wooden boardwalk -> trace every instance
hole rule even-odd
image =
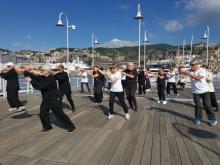
[[[204,111],[204,118],[200,125],[195,125],[192,123],[194,116],[194,109],[191,99],[191,94],[190,90],[180,91],[181,96],[169,96],[167,105],[158,104],[154,99],[156,92],[149,93],[144,97],[138,97],[139,111],[137,112],[131,111],[131,118],[128,122],[124,118],[124,114],[122,108],[117,104],[115,104],[115,111],[119,113],[111,120],[107,120],[105,115],[108,109],[108,97],[104,97],[104,104],[101,106],[97,106],[91,101],[91,97],[85,96],[78,94],[73,96],[77,109],[74,114],[66,108],[65,111],[78,128],[74,133],[68,133],[52,114],[51,119],[54,129],[47,133],[40,133],[42,128],[39,118],[39,107],[41,100],[41,95],[26,95],[20,96],[21,100],[26,102],[27,111],[18,113],[8,112],[8,105],[6,99],[0,99],[0,164],[3,165],[220,165],[220,123],[214,127],[210,127],[207,123],[207,118]],[[220,112],[217,112],[217,118],[220,122]],[[63,107],[67,107],[66,99]],[[220,90],[217,95],[220,100]]]

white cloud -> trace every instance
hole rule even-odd
[[[120,9],[125,11],[129,9],[129,6],[125,4],[118,4],[118,6]]]
[[[220,0],[180,0],[176,2],[176,7],[183,8],[187,11],[188,15],[186,17],[187,25],[196,25],[200,23],[204,23],[215,22],[220,23]]]
[[[29,40],[31,40],[33,38],[29,35],[28,34],[25,38]]]
[[[138,42],[137,41],[133,42],[129,41],[125,41],[117,39],[113,39],[113,40],[106,42],[99,46],[103,47],[112,48],[127,47],[137,46],[138,44]]]
[[[163,27],[166,31],[171,32],[179,31],[183,29],[183,27],[182,23],[177,20],[170,20],[166,22],[165,22]]]
[[[23,43],[21,42],[16,42],[12,44],[13,46],[17,47],[23,45]]]

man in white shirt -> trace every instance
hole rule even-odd
[[[190,62],[191,70],[187,71],[185,71],[180,68],[179,67],[179,72],[182,74],[189,76],[191,79],[191,84],[193,96],[193,98],[195,105],[195,117],[194,124],[200,124],[200,122],[202,118],[202,103],[205,108],[209,121],[209,125],[214,126],[217,124],[217,119],[216,121],[215,115],[212,109],[211,103],[209,90],[208,87],[206,80],[206,73],[205,69],[201,68],[199,62],[195,60],[193,60]],[[201,101],[202,98],[202,102]]]
[[[213,76],[212,72],[208,69],[208,66],[204,65],[203,66],[203,67],[206,71],[206,79],[208,86],[210,94],[211,103],[212,107],[213,107],[217,108],[214,110],[217,112],[219,111],[218,106],[217,100],[215,94],[215,90],[213,84]]]
[[[89,93],[90,93],[90,89],[88,83],[88,77],[87,73],[84,69],[82,70],[81,70],[79,74],[81,77],[81,93],[84,93],[84,89],[83,87],[85,84],[87,88]]]
[[[174,94],[178,96],[179,95],[176,88],[175,72],[173,69],[174,68],[170,68],[169,72],[167,72],[167,79],[168,77],[167,84],[167,94],[169,97],[170,93],[170,88],[172,85],[172,87]]]

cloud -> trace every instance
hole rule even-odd
[[[29,35],[28,34],[25,38],[29,40],[31,40],[33,38]]]
[[[178,0],[176,3],[176,7],[179,8],[184,8],[184,10],[188,13],[185,19],[186,19],[187,23],[185,24],[190,25],[197,25],[201,23],[208,23],[212,22],[216,23],[220,23],[220,0]]]
[[[183,29],[183,27],[182,23],[177,20],[168,20],[170,21],[166,21],[163,26],[163,27],[166,31],[171,32],[179,31]]]
[[[112,48],[127,47],[137,46],[138,44],[138,42],[137,41],[133,42],[129,41],[125,41],[117,39],[113,39],[113,40],[106,42],[99,46],[102,46],[100,47]]]
[[[124,11],[128,10],[130,7],[128,5],[124,4],[120,4],[116,5],[119,6],[117,7]]]
[[[17,47],[23,45],[23,43],[21,42],[16,42],[12,44],[13,46]]]

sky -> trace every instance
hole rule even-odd
[[[143,18],[141,25],[141,41],[144,37],[144,29],[146,29],[150,44],[154,44],[165,43],[175,45],[182,45],[184,39],[186,44],[190,44],[191,36],[193,35],[194,43],[202,42],[202,37],[207,24],[210,30],[209,39],[211,43],[220,43],[220,0],[0,0],[0,48],[6,48],[14,51],[26,49],[41,51],[45,51],[53,48],[66,47],[66,28],[56,26],[60,11],[65,13],[62,17],[63,24],[66,24],[65,15],[68,17],[69,25],[77,25],[75,30],[69,30],[69,47],[76,48],[84,48],[91,47],[92,32],[96,36],[101,46],[109,47],[128,46],[132,46],[137,45],[138,37],[138,21],[134,19],[137,12],[137,5],[140,1]]]

